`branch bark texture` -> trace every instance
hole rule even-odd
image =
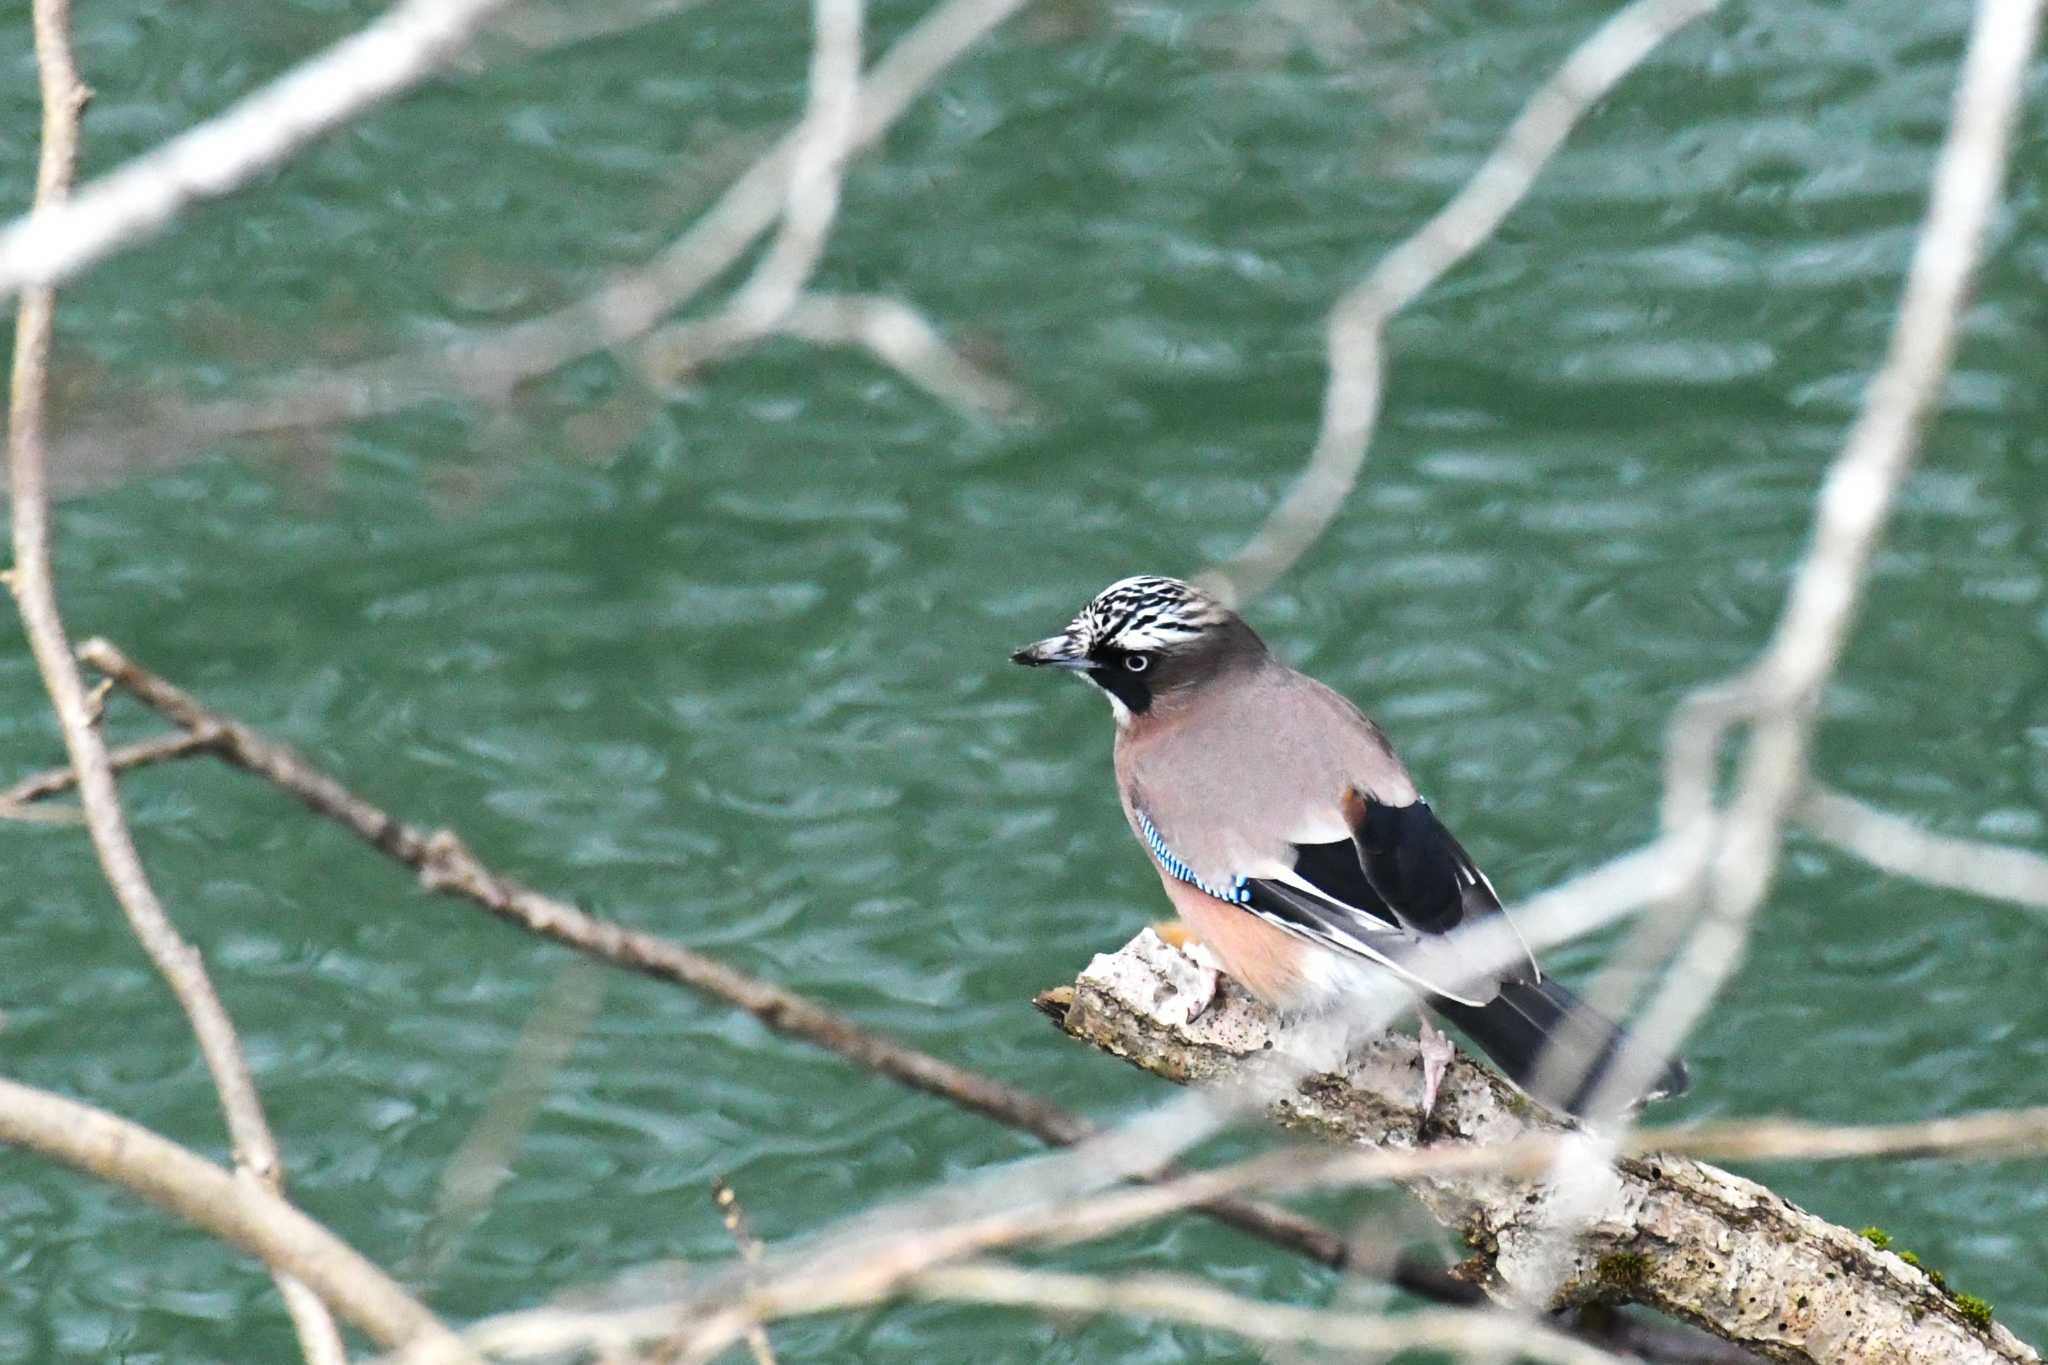
[[[1778,1361],[1809,1365],[2009,1365],[2040,1360],[2033,1350],[1996,1323],[1985,1326],[1915,1267],[1852,1232],[1799,1209],[1761,1184],[1691,1159],[1653,1154],[1620,1159],[1585,1236],[1569,1247],[1566,1278],[1553,1295],[1550,1278],[1559,1187],[1542,1180],[1470,1172],[1403,1182],[1439,1222],[1462,1233],[1476,1251],[1463,1272],[1505,1303],[1562,1308],[1603,1301],[1641,1303]],[[1179,1084],[1251,1081],[1281,1034],[1276,1016],[1230,987],[1191,1023],[1183,988],[1195,975],[1186,957],[1147,931],[1116,954],[1098,957],[1067,992],[1058,992],[1056,1014],[1066,1032]],[[1414,1039],[1391,1034],[1356,1049],[1342,1072],[1311,1075],[1270,1106],[1275,1121],[1337,1142],[1384,1149],[1416,1144],[1419,1059]],[[1566,1129],[1462,1055],[1449,1072],[1427,1134],[1431,1145],[1495,1146]]]

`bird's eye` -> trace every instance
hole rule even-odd
[[[1150,665],[1150,659],[1148,655],[1140,653],[1134,653],[1126,656],[1124,660],[1124,668],[1133,673],[1143,673]]]

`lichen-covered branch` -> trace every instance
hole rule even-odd
[[[1465,1273],[1500,1301],[1560,1308],[1601,1301],[1641,1303],[1775,1360],[1812,1365],[1961,1365],[2039,1361],[2039,1356],[1970,1301],[1952,1296],[1921,1271],[1852,1232],[1797,1208],[1762,1185],[1689,1158],[1651,1154],[1620,1159],[1584,1236],[1568,1247],[1565,1279],[1552,1294],[1549,1275],[1556,1186],[1527,1176],[1463,1170],[1403,1182],[1439,1222],[1462,1233],[1476,1250]],[[1227,988],[1207,1011],[1188,1023],[1181,985],[1191,975],[1180,953],[1147,932],[1116,954],[1098,957],[1068,991],[1057,992],[1055,1012],[1066,1032],[1180,1084],[1249,1080],[1278,1037],[1279,1020],[1240,991]],[[1392,1034],[1355,1049],[1342,1072],[1309,1075],[1270,1107],[1276,1122],[1342,1143],[1397,1150],[1417,1143],[1417,1050],[1413,1039]],[[1447,1076],[1426,1139],[1433,1146],[1479,1147],[1510,1144],[1566,1130],[1477,1064],[1460,1057]]]

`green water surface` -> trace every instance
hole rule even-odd
[[[601,357],[524,388],[504,411],[440,403],[341,431],[154,460],[146,441],[67,468],[58,564],[68,614],[422,824],[450,824],[506,872],[818,996],[868,1023],[1107,1119],[1161,1097],[1163,1086],[1059,1038],[1026,1002],[1166,908],[1115,807],[1102,705],[1003,661],[1116,576],[1190,570],[1236,547],[1283,491],[1309,445],[1321,386],[1320,320],[1339,290],[1455,190],[1540,76],[1609,11],[1583,3],[1273,5],[1062,2],[1029,14],[956,68],[853,173],[821,283],[906,296],[1031,394],[1035,421],[993,425],[948,410],[858,355],[774,342],[679,393],[651,395]],[[1505,894],[1526,895],[1653,833],[1662,724],[1685,689],[1747,660],[1771,626],[1824,469],[1884,344],[1968,17],[1959,3],[1736,4],[1673,43],[1599,109],[1502,235],[1394,326],[1392,388],[1370,469],[1332,533],[1251,615],[1281,652],[1371,708]],[[330,139],[290,168],[65,293],[57,382],[73,422],[530,315],[657,249],[800,104],[808,19],[797,4],[718,4],[443,83]],[[242,1027],[301,1201],[376,1260],[404,1264],[442,1171],[564,955],[445,900],[243,776],[189,762],[126,783],[143,856]],[[726,1173],[770,1241],[1033,1150],[1031,1144],[656,983],[620,978],[563,1072],[487,1222],[429,1293],[454,1318],[525,1305],[657,1259],[730,1255],[704,1189]],[[2047,849],[2048,103],[2035,99],[1948,398],[1873,576],[1870,606],[1827,704],[1817,764],[1833,782],[1942,830]],[[2048,1101],[2047,925],[2021,911],[1918,888],[1796,839],[1742,971],[1690,1048],[1696,1091],[1666,1113],[1865,1122]],[[117,1192],[0,1152],[0,1362],[280,1360],[294,1349],[270,1283],[245,1262]],[[98,1102],[222,1156],[219,1118],[184,1025],[126,933],[76,830],[6,825],[0,925],[0,1072]],[[172,6],[80,3],[88,174],[147,147],[373,14],[363,2]],[[2048,1340],[2047,1195],[2038,1161],[1776,1166],[1754,1172],[1828,1219],[1885,1227],[2032,1341]],[[899,1307],[779,1327],[783,1360],[1187,1361],[1253,1358],[1204,1331]],[[1060,1262],[1194,1271],[1287,1303],[1330,1302],[1333,1278],[1226,1231],[1184,1221]],[[36,112],[25,6],[0,17],[0,203],[27,202]],[[48,765],[59,752],[24,645],[0,649],[0,772]],[[1351,1200],[1400,1237],[1431,1241],[1397,1203]],[[871,19],[880,42],[920,11],[888,2]],[[1570,980],[1598,962],[1597,943],[1555,955]]]

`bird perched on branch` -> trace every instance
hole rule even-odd
[[[1425,801],[1381,730],[1340,694],[1279,662],[1244,620],[1211,596],[1178,579],[1139,575],[1111,584],[1083,608],[1063,632],[1015,651],[1015,663],[1073,671],[1106,695],[1118,724],[1113,763],[1124,811],[1184,924],[1249,992],[1286,1013],[1335,1009],[1366,973],[1385,970],[1401,978],[1533,1097],[1570,1113],[1584,1113],[1611,1068],[1624,1059],[1642,1080],[1642,1100],[1680,1092],[1688,1084],[1683,1064],[1646,1058],[1626,1032],[1544,974],[1526,950],[1505,968],[1474,961],[1450,931],[1504,912],[1493,887]],[[1425,1082],[1424,1112],[1430,1109],[1447,1046]],[[1425,1017],[1425,1058],[1434,1035]]]

